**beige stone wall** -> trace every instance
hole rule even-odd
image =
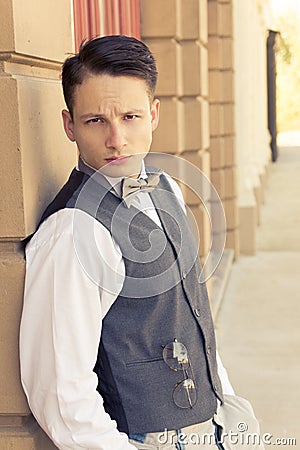
[[[59,78],[61,63],[73,48],[71,2],[56,0],[41,2],[37,0],[26,2],[19,0],[0,0],[0,95],[1,99],[0,118],[1,185],[0,210],[0,318],[1,322],[0,357],[0,449],[22,450],[33,449],[46,450],[54,447],[33,420],[20,384],[18,342],[20,315],[21,315],[24,272],[24,255],[19,241],[33,231],[42,210],[66,178],[75,161],[76,149],[67,143],[64,135],[60,117],[60,111],[64,105]]]
[[[231,2],[207,2],[207,0],[166,0],[162,2],[158,0],[141,0],[141,26],[142,36],[156,57],[159,74],[157,94],[161,101],[161,114],[160,125],[154,136],[152,151],[171,153],[180,156],[193,163],[211,179],[219,193],[224,204],[228,223],[227,246],[238,252],[238,245],[235,173],[232,49],[232,13]],[[203,259],[207,254],[211,243],[211,229],[208,217],[199,198],[184,188],[187,203],[195,216],[201,237],[200,252]],[[218,6],[216,13],[211,6]]]
[[[233,64],[234,60],[233,49],[233,5],[231,0],[208,0],[208,48],[209,82],[210,122],[210,140],[211,174],[212,181],[218,191],[223,203],[226,215],[227,227],[227,247],[233,249],[237,258],[239,252],[239,221],[237,205],[237,178],[235,136],[235,120],[234,75]]]
[[[268,8],[269,0],[245,0],[241,1],[235,0],[234,5],[233,23],[234,27],[234,51],[235,57],[234,61],[235,79],[236,131],[238,177],[238,205],[240,220],[240,238],[241,252],[245,254],[256,254],[256,229],[260,219],[260,211],[264,196],[264,191],[266,180],[266,174],[271,155],[269,145],[270,139],[267,122],[267,82],[266,41],[270,12]]]

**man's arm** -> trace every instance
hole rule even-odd
[[[89,276],[76,252],[72,232],[72,210],[63,210],[50,217],[41,227],[28,246],[27,253],[27,268],[23,310],[20,337],[20,350],[22,383],[31,409],[37,420],[59,449],[76,449],[89,448],[107,450],[126,450],[135,449],[128,442],[127,436],[117,430],[116,424],[104,410],[102,398],[96,390],[98,381],[93,369],[96,360],[101,331],[101,320],[117,295],[102,290]],[[108,233],[98,222],[93,224],[98,245],[121,273],[123,269],[121,257]],[[93,260],[93,248],[88,248],[87,258]],[[86,221],[94,220],[82,212]],[[99,266],[99,278],[103,275]]]

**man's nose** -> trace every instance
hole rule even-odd
[[[106,147],[110,149],[111,150],[120,152],[126,145],[127,143],[125,133],[125,131],[121,125],[117,124],[111,124],[109,128],[108,133],[106,140]]]

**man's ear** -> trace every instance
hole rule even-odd
[[[153,131],[157,128],[159,121],[159,116],[160,102],[158,99],[154,99],[152,103],[151,109],[152,125],[152,131]]]
[[[69,111],[64,109],[63,111],[62,109],[62,116],[64,128],[66,134],[69,139],[73,142],[75,141],[74,132],[74,124],[71,115]]]

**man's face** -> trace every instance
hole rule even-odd
[[[105,175],[114,177],[129,176],[137,176],[140,172],[142,160],[149,151],[152,139],[152,133],[158,125],[159,113],[159,103],[157,99],[150,103],[146,82],[137,78],[126,76],[113,76],[102,74],[103,75],[90,76],[85,79],[82,84],[77,86],[75,91],[72,120],[69,112],[65,110],[62,112],[65,131],[71,141],[76,141],[80,154],[85,162],[96,169],[101,169]]]

